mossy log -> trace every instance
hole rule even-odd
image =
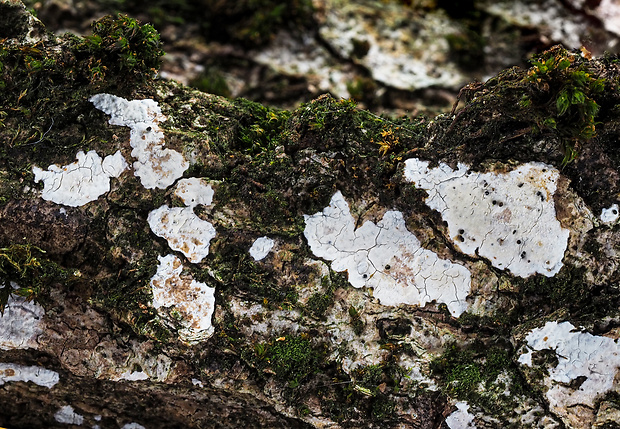
[[[485,82],[464,87],[453,112],[435,117],[383,118],[326,95],[287,112],[244,100],[214,96],[154,78],[161,50],[155,30],[126,17],[103,18],[90,38],[49,35],[18,1],[0,1],[0,290],[0,426],[11,428],[96,427],[108,428],[209,427],[403,427],[422,428],[455,427],[457,419],[484,427],[588,427],[613,423],[620,412],[618,383],[619,270],[620,237],[618,233],[620,100],[618,57],[591,59],[587,53],[554,48],[534,60],[530,69],[508,69]],[[556,324],[565,337],[535,337]],[[207,223],[214,232],[207,240],[197,232]],[[148,186],[143,169],[162,178]]]

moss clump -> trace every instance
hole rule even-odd
[[[524,388],[525,382],[512,358],[512,348],[508,345],[504,347],[498,344],[489,346],[475,341],[472,345],[462,348],[454,343],[447,346],[443,354],[432,361],[430,365],[431,372],[440,379],[447,393],[456,398],[466,400],[483,408],[486,412],[499,418],[508,418],[512,410],[516,396],[525,394],[529,390]],[[512,394],[507,396],[503,393],[507,390]],[[502,382],[498,377],[503,374]]]
[[[287,382],[290,387],[297,387],[307,377],[316,372],[323,355],[322,350],[316,348],[309,339],[308,334],[301,334],[299,335],[288,335],[276,338],[268,344],[262,344],[255,347],[256,355],[262,362],[262,366],[269,367],[280,381]]]
[[[394,417],[394,412],[397,404],[386,395],[378,395],[372,403],[371,414],[372,418],[377,421],[385,421],[386,419],[390,419]]]
[[[350,319],[350,322],[353,327],[354,333],[357,335],[361,335],[363,331],[364,327],[364,323],[361,317],[359,312],[354,306],[350,306],[348,311]]]
[[[161,41],[158,33],[152,25],[147,24],[141,25],[137,20],[118,13],[117,17],[107,16],[97,21],[92,24],[93,34],[85,38],[83,43],[77,46],[78,51],[84,50],[93,57],[89,68],[91,80],[95,81],[104,79],[108,70],[116,74],[120,72],[129,73],[134,76],[143,77],[152,77],[159,68],[164,52],[161,48]]]
[[[95,34],[87,39],[69,35],[57,38],[50,34],[45,40],[18,45],[8,43],[0,44],[0,143],[0,167],[7,172],[6,181],[16,181],[28,179],[33,165],[47,166],[51,163],[67,164],[73,161],[77,150],[90,150],[97,141],[97,150],[117,149],[116,143],[112,142],[112,132],[92,126],[93,116],[87,113],[94,111],[87,99],[95,92],[113,91],[117,93],[134,91],[138,82],[147,90],[162,52],[159,46],[159,37],[153,28],[126,17],[113,18],[107,17],[95,23]]]
[[[217,95],[225,97],[231,97],[231,92],[224,75],[217,67],[210,67],[189,82],[189,85],[203,92]]]
[[[31,299],[37,299],[48,291],[49,287],[55,283],[65,284],[70,281],[76,279],[79,274],[77,271],[67,270],[46,258],[45,251],[34,246],[28,245],[13,244],[0,250],[0,312],[3,312],[11,293]],[[14,289],[10,282],[16,283],[20,288]]]
[[[616,92],[618,73],[614,68],[603,69],[600,62],[590,61],[587,54],[569,52],[559,45],[533,58],[529,70],[522,70],[516,67],[504,71],[483,84],[470,84],[461,90],[461,95],[466,95],[471,101],[453,117],[445,117],[447,129],[442,141],[448,151],[456,147],[462,148],[474,158],[474,162],[489,158],[496,158],[532,160],[532,147],[538,144],[535,153],[545,155],[547,162],[556,161],[556,153],[562,155],[557,164],[566,164],[575,159],[580,148],[598,135],[598,120],[618,104],[618,96]]]
[[[602,284],[591,284],[587,279],[587,270],[583,268],[573,268],[567,267],[554,277],[535,276],[527,279],[515,279],[513,283],[521,289],[519,298],[520,304],[517,310],[521,313],[521,317],[530,318],[533,311],[537,318],[544,314],[550,314],[559,310],[567,310],[571,320],[586,322],[594,322],[611,314],[615,314],[620,304],[620,292],[614,285]]]
[[[268,306],[293,306],[297,301],[297,292],[293,286],[278,283],[278,274],[271,268],[263,264],[255,262],[248,254],[249,245],[236,241],[234,237],[220,239],[216,238],[211,247],[212,260],[208,261],[209,265],[213,267],[215,280],[219,282],[218,290],[223,293],[240,294],[248,299],[262,303]],[[194,277],[197,281],[211,282],[211,274],[205,270],[195,272]]]
[[[268,151],[273,151],[277,145],[281,144],[284,130],[284,126],[290,115],[289,111],[264,106],[258,103],[241,98],[231,101],[235,108],[244,113],[239,119],[239,123],[237,144],[234,148],[250,154],[255,154]]]
[[[530,94],[523,97],[520,104],[526,108],[542,106],[545,117],[537,124],[541,128],[548,128],[556,131],[562,138],[565,155],[563,160],[563,164],[573,161],[577,156],[576,148],[577,144],[583,144],[596,136],[596,120],[600,107],[596,100],[605,92],[605,78],[598,78],[598,73],[587,61],[558,47],[556,47],[532,59],[532,67],[528,70],[527,81],[533,84],[530,88]]]
[[[355,370],[353,376],[357,385],[367,390],[370,394],[375,395],[378,391],[378,387],[384,380],[384,370],[382,365],[377,364],[375,365],[369,365],[361,367]]]

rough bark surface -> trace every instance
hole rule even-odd
[[[355,107],[354,103],[325,96],[287,112],[240,99],[230,100],[151,78],[160,49],[151,30],[130,20],[101,20],[100,39],[48,35],[19,2],[0,1],[0,229],[0,304],[0,426],[11,428],[304,427],[450,428],[465,427],[615,427],[620,411],[619,369],[618,210],[619,65],[616,56],[596,59],[558,47],[541,55],[528,70],[511,68],[482,84],[471,84],[462,90],[463,109],[433,118],[384,119]],[[199,240],[193,227],[173,244],[173,221],[213,226],[216,232],[205,257],[188,256]],[[135,173],[146,165],[158,174],[172,174],[174,150],[188,166],[166,186],[146,188]],[[120,153],[128,165],[93,178],[98,166],[73,163],[91,150],[102,159]],[[67,205],[66,197],[108,180],[111,188],[83,204]],[[157,284],[187,301],[154,306]],[[195,202],[178,190],[191,178],[199,178]],[[154,100],[136,120],[127,101]],[[197,311],[192,305],[213,289],[214,301]],[[38,180],[38,170],[59,172],[55,183]],[[163,259],[169,255],[177,274],[165,277]],[[476,227],[489,224],[480,240]]]

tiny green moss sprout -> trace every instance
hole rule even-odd
[[[91,79],[102,79],[106,70],[116,68],[120,71],[130,72],[137,75],[153,76],[159,69],[164,52],[161,48],[161,41],[158,33],[152,25],[148,24],[141,25],[139,21],[119,13],[116,17],[108,16],[92,23],[93,34],[84,38],[81,48],[91,53],[93,57],[91,68]]]
[[[430,362],[430,370],[440,381],[448,394],[455,398],[468,401],[481,407],[488,413],[500,418],[505,418],[514,410],[514,398],[518,395],[536,395],[531,389],[526,387],[525,381],[512,357],[513,349],[508,345],[492,344],[490,345],[475,341],[467,346],[460,346],[455,343],[449,344],[442,355]],[[509,391],[511,395],[506,395],[504,391]]]
[[[218,95],[225,97],[230,98],[232,94],[225,77],[224,73],[215,67],[210,67],[189,82],[189,85],[203,92]]]
[[[13,244],[4,248],[0,248],[0,312],[4,312],[5,307],[11,294],[22,296],[29,300],[35,299],[45,292],[52,283],[66,283],[80,276],[78,271],[66,270],[46,258],[46,252],[36,246],[28,245]]]
[[[364,323],[359,312],[354,306],[350,306],[349,309],[348,314],[349,312],[350,321],[353,327],[353,329],[356,335],[361,335],[363,331],[364,327]]]
[[[298,335],[287,335],[275,338],[270,343],[254,344],[254,359],[257,366],[275,374],[277,379],[287,383],[289,387],[294,388],[298,387],[304,379],[316,371],[323,353],[322,349],[314,347],[307,334],[302,333]]]
[[[596,118],[599,113],[600,107],[598,100],[604,93],[606,85],[606,79],[597,77],[597,72],[588,60],[576,54],[571,54],[561,47],[557,46],[537,56],[531,61],[532,67],[528,70],[527,79],[533,85],[530,96],[523,96],[520,105],[524,108],[530,108],[532,99],[536,98],[536,105],[542,104],[546,111],[547,116],[537,123],[539,129],[551,129],[558,133],[562,139],[564,153],[563,166],[573,161],[578,155],[576,148],[596,136]]]
[[[244,110],[248,113],[239,123],[237,142],[238,148],[252,155],[267,152],[271,153],[283,141],[283,135],[287,121],[291,115],[289,111],[266,107],[258,103],[240,98],[233,101],[233,104],[237,107]]]

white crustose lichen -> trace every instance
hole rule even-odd
[[[305,215],[306,226],[304,234],[314,255],[332,261],[332,270],[337,271],[348,271],[348,281],[356,288],[367,287],[375,288],[373,294],[383,305],[409,304],[422,306],[433,301],[445,303],[453,316],[458,317],[467,309],[466,298],[470,290],[471,275],[468,269],[462,265],[441,259],[432,251],[422,248],[417,238],[407,230],[402,213],[395,211],[387,211],[382,220],[376,224],[368,221],[356,229],[354,219],[342,194],[338,191],[332,198],[329,206],[314,215]]]
[[[41,195],[43,199],[68,206],[75,207],[84,205],[97,199],[102,195],[110,191],[110,177],[119,177],[128,165],[119,150],[113,155],[106,156],[103,161],[96,151],[92,150],[85,154],[81,151],[76,154],[77,162],[64,166],[50,165],[47,171],[35,166],[33,170],[35,182],[43,181],[44,187]]]
[[[183,175],[189,164],[184,158],[182,154],[174,150],[164,148],[165,144],[164,134],[158,124],[166,119],[162,113],[158,103],[151,99],[137,100],[130,101],[111,94],[102,93],[92,96],[90,100],[96,108],[111,116],[109,122],[113,125],[126,126],[130,128],[130,144],[133,150],[131,154],[136,160],[133,165],[135,176],[139,177],[143,186],[148,189],[158,188],[164,189],[170,186]]]
[[[551,166],[535,162],[524,164],[507,173],[482,172],[471,172],[466,165],[459,163],[456,170],[443,163],[434,168],[429,168],[429,162],[414,158],[406,161],[404,173],[406,179],[428,192],[426,203],[429,207],[439,212],[448,225],[449,236],[459,250],[471,256],[481,256],[488,259],[492,265],[500,269],[507,269],[515,276],[526,277],[538,273],[551,277],[558,273],[562,266],[562,260],[568,243],[569,231],[561,226],[556,217],[553,195],[560,172]]]
[[[173,325],[180,325],[179,333],[181,340],[189,344],[193,344],[208,338],[213,334],[212,317],[215,307],[215,289],[195,280],[189,276],[182,274],[183,268],[180,259],[173,255],[168,255],[164,257],[158,257],[159,265],[156,273],[149,282],[153,293],[153,306],[163,318]]]

